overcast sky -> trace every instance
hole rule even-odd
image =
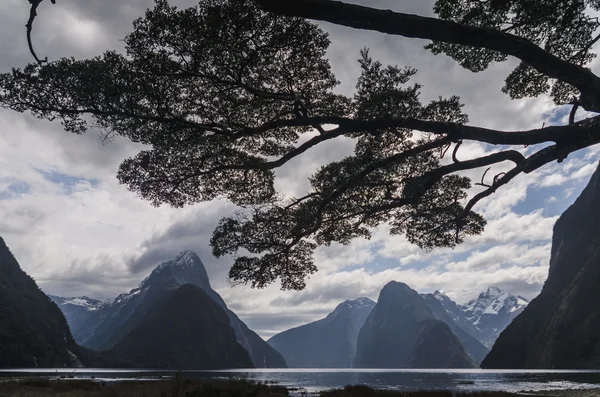
[[[33,276],[44,291],[57,295],[108,298],[135,287],[159,262],[170,259],[183,249],[195,250],[206,265],[212,284],[230,306],[248,325],[266,338],[276,332],[322,317],[343,300],[365,296],[376,299],[380,288],[391,280],[402,281],[423,293],[440,289],[461,302],[492,285],[529,298],[536,296],[547,276],[552,228],[559,214],[573,202],[596,168],[600,150],[592,148],[570,157],[563,164],[547,166],[533,175],[523,175],[475,208],[490,221],[483,235],[471,239],[455,250],[436,250],[427,254],[381,227],[370,241],[358,240],[349,245],[317,250],[316,262],[320,269],[301,292],[281,292],[276,284],[264,290],[228,286],[225,279],[231,258],[213,258],[207,243],[218,220],[236,209],[228,203],[217,201],[180,209],[154,208],[117,183],[116,172],[121,161],[137,153],[142,148],[122,138],[103,146],[96,131],[79,137],[62,131],[60,124],[37,120],[28,115],[0,110],[0,232],[26,272]],[[435,56],[421,48],[426,42],[320,24],[332,36],[329,58],[340,83],[339,92],[352,93],[359,71],[357,60],[360,48],[369,47],[374,58],[386,63],[409,65],[419,70],[415,80],[423,84],[423,100],[452,95],[460,95],[473,125],[508,130],[564,123],[569,109],[555,107],[548,98],[512,101],[499,90],[515,61],[505,62],[477,75],[464,70],[446,56]],[[104,0],[100,1],[60,0],[56,6],[45,0],[40,7],[33,37],[38,56],[55,59],[61,56],[89,57],[110,49],[122,49],[122,38],[130,29],[132,20],[153,4],[151,0]],[[24,0],[1,0],[0,5],[0,72],[32,60],[27,48],[24,25],[29,11]],[[352,141],[342,140],[319,146],[278,172],[277,187],[289,194],[306,191],[306,178],[324,161],[339,158],[352,150]],[[430,14],[434,0],[361,0],[364,4],[424,15]],[[467,145],[458,153],[465,159],[493,149],[479,145]],[[176,0],[175,5],[193,5],[194,1]],[[471,173],[477,179],[482,171]]]

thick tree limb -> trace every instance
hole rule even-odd
[[[270,0],[255,0],[259,5],[268,11],[284,15],[302,17],[360,29],[371,30],[389,34],[488,49],[516,57],[541,73],[569,84],[577,88],[582,93],[581,104],[586,110],[600,112],[600,78],[586,68],[573,64],[550,53],[530,41],[515,35],[491,29],[464,25],[444,20],[350,4],[332,0],[296,0],[292,1]]]
[[[591,135],[600,135],[600,127],[594,123],[600,122],[600,116],[587,119],[566,126],[551,126],[528,130],[514,131],[504,131],[484,128],[454,123],[423,120],[412,118],[387,118],[368,120],[364,120],[335,116],[322,116],[316,117],[284,119],[267,122],[257,127],[240,127],[238,131],[233,131],[217,124],[208,124],[198,123],[175,116],[158,116],[124,112],[120,111],[102,111],[90,108],[73,109],[43,106],[21,102],[17,105],[44,112],[55,112],[59,114],[88,114],[102,116],[119,116],[137,118],[154,122],[178,125],[184,128],[197,129],[200,133],[207,132],[228,136],[233,139],[256,135],[275,129],[285,127],[312,127],[327,124],[340,126],[334,130],[328,131],[304,143],[305,149],[298,154],[323,141],[346,134],[360,132],[368,133],[389,129],[410,129],[450,137],[452,141],[469,140],[495,145],[532,145],[552,142],[577,141]],[[455,152],[460,147],[460,143],[454,150],[453,160],[456,156]]]
[[[496,145],[532,145],[553,142],[559,142],[569,140],[575,140],[591,133],[600,135],[600,129],[595,129],[591,131],[586,128],[581,128],[583,121],[566,126],[552,126],[536,129],[520,131],[502,131],[453,123],[430,121],[411,118],[392,118],[368,120],[362,120],[333,116],[331,117],[315,117],[302,120],[280,120],[268,123],[256,128],[246,129],[247,134],[257,133],[280,127],[305,126],[328,124],[340,125],[347,133],[358,132],[370,132],[394,128],[409,129],[432,133],[438,135],[446,135],[454,140],[469,140]],[[588,120],[600,120],[600,116]]]

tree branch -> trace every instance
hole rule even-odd
[[[580,105],[579,102],[579,100],[575,100],[569,116],[569,125],[573,125],[575,123],[575,119],[576,113]]]
[[[387,129],[399,128],[416,130],[441,135],[446,135],[454,141],[463,140],[469,140],[496,145],[531,145],[568,140],[574,140],[591,132],[586,128],[581,128],[583,121],[567,126],[552,126],[522,131],[502,131],[454,123],[430,121],[411,118],[389,118],[369,120],[362,120],[335,116],[327,117],[308,118],[301,120],[296,119],[280,120],[266,123],[259,127],[246,129],[245,134],[260,133],[277,127],[311,126],[315,124],[331,124],[341,126],[347,133],[360,132],[372,132]],[[600,120],[599,116],[586,120]],[[600,130],[594,129],[594,133],[600,134]]]
[[[31,36],[34,21],[37,16],[37,9],[40,4],[43,0],[27,0],[31,5],[29,18],[26,24],[27,39],[30,52],[38,64],[41,65],[48,62],[47,57],[43,59],[39,58],[33,48]],[[55,4],[55,0],[51,0],[52,4]]]
[[[389,34],[488,49],[516,57],[541,73],[569,84],[577,88],[582,94],[582,106],[589,111],[600,111],[600,78],[586,68],[573,64],[554,55],[536,45],[532,42],[519,36],[492,29],[464,25],[444,20],[350,4],[332,0],[298,0],[283,2],[279,0],[255,0],[264,10],[279,14],[323,21],[359,29],[371,30]]]

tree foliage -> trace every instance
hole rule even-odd
[[[317,270],[312,257],[316,247],[336,242],[346,244],[356,237],[369,238],[373,227],[388,223],[392,234],[402,234],[422,248],[451,247],[482,231],[486,221],[473,210],[474,205],[520,174],[531,172],[550,162],[563,160],[569,153],[600,142],[596,117],[575,123],[574,114],[579,105],[592,112],[600,109],[600,79],[584,67],[595,57],[591,51],[598,22],[586,15],[585,5],[598,8],[598,1],[570,0],[567,6],[554,0],[438,0],[435,10],[441,19],[395,13],[328,0],[298,0],[290,4],[272,0],[202,0],[197,7],[178,9],[160,0],[134,23],[134,30],[125,38],[126,54],[109,51],[99,57],[85,60],[65,59],[31,65],[0,76],[0,102],[4,107],[50,120],[60,120],[67,131],[78,133],[100,127],[108,140],[116,134],[150,147],[120,165],[118,180],[155,205],[167,204],[177,207],[224,197],[243,208],[234,217],[221,220],[211,240],[215,256],[230,254],[237,256],[229,274],[232,282],[248,282],[259,288],[280,279],[283,289],[303,289],[306,276]],[[572,124],[525,131],[499,131],[470,126],[458,97],[441,98],[425,104],[420,98],[420,86],[410,82],[417,71],[409,67],[385,66],[373,59],[365,48],[358,57],[361,71],[353,97],[336,93],[337,82],[325,54],[330,41],[325,33],[302,17],[325,20],[347,26],[433,40],[429,48],[436,53],[446,53],[473,71],[483,70],[493,62],[515,56],[523,62],[507,79],[505,89],[514,99],[551,92],[558,103],[574,102]],[[275,170],[322,142],[342,137],[355,139],[354,154],[319,168],[310,178],[310,190],[304,197],[288,197],[275,191]],[[474,159],[459,161],[456,153],[466,139],[496,145],[545,145],[527,157],[511,147]],[[506,162],[513,162],[513,169],[480,183],[485,189],[469,199],[470,180],[459,172]]]
[[[514,34],[539,46],[549,53],[580,66],[586,66],[597,55],[589,51],[592,44],[597,40],[593,36],[600,25],[600,21],[585,12],[587,6],[599,10],[598,0],[489,0],[485,1],[473,0],[437,0],[434,10],[442,19],[455,21],[465,25],[481,27]],[[577,91],[570,86],[550,78],[522,61],[517,68],[508,76],[503,91],[513,98],[537,96],[551,92],[552,96],[557,104],[564,104],[574,100]],[[507,54],[483,48],[477,49],[454,44],[437,42],[427,46],[435,53],[446,53],[466,68],[475,72],[486,69],[492,62],[507,60]]]

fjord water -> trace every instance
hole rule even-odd
[[[184,376],[191,379],[242,379],[275,382],[290,388],[303,388],[310,392],[361,384],[380,389],[407,391],[432,390],[467,391],[508,391],[513,392],[551,390],[600,389],[600,370],[489,370],[467,369],[463,370],[431,369],[424,370],[414,369],[238,369],[234,370],[204,371],[181,371]],[[71,369],[26,369],[0,370],[0,378],[53,377],[68,375],[74,379],[88,379],[93,377],[97,380],[105,381],[158,379],[173,376],[175,372],[170,370]]]

